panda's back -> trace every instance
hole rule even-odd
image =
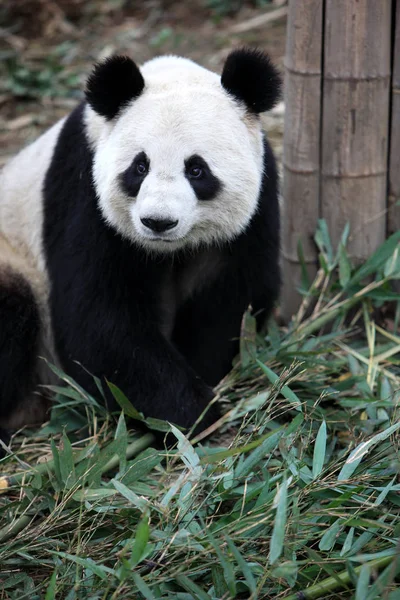
[[[52,159],[55,145],[65,120],[63,119],[13,158],[3,169],[0,174],[0,237],[2,248],[0,259],[3,263],[13,255],[18,255],[20,261],[24,260],[32,268],[44,273],[45,265],[42,247],[43,202],[43,182]]]

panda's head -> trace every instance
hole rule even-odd
[[[257,208],[263,171],[263,144],[259,113],[270,109],[278,99],[280,91],[280,77],[267,56],[258,50],[234,50],[226,60],[221,77],[186,59],[171,56],[153,59],[139,69],[130,58],[117,56],[106,60],[95,68],[87,83],[86,131],[94,153],[94,180],[102,214],[109,224],[125,237],[149,250],[163,252],[206,244],[217,244],[233,239],[245,229]]]

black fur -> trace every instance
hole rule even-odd
[[[271,61],[268,55],[260,50],[246,48],[235,50],[230,53],[225,63],[221,78],[221,84],[229,94],[241,102],[244,102],[249,110],[254,113],[261,113],[270,110],[278,102],[281,92],[281,79],[278,71]]]
[[[137,167],[139,163],[143,163],[149,170],[149,160],[147,156],[144,152],[140,152],[134,159],[131,164],[120,176],[120,180],[121,186],[123,190],[128,196],[135,197],[138,195],[141,185],[147,173],[146,174],[142,174],[138,172]]]
[[[40,324],[39,314],[35,298],[28,282],[19,274],[8,268],[2,268],[0,275],[0,423],[14,411],[27,394],[31,391],[37,354]],[[0,432],[0,438],[4,438]]]
[[[107,59],[95,67],[87,82],[86,93],[86,98],[93,109],[100,115],[104,117],[108,120],[112,120],[126,105],[141,94],[145,85],[143,77],[138,67],[130,58],[123,56],[114,56]]]
[[[213,396],[211,388],[228,372],[237,349],[242,315],[250,301],[255,311],[264,310],[264,316],[269,313],[278,295],[279,283],[279,216],[276,166],[270,147],[265,141],[265,171],[258,210],[246,232],[234,242],[219,250],[224,256],[224,269],[214,282],[210,282],[180,308],[170,343],[160,332],[160,287],[166,268],[174,268],[177,276],[188,260],[186,252],[153,257],[120,236],[104,222],[97,204],[92,175],[92,153],[85,138],[81,106],[70,115],[61,132],[45,182],[44,245],[51,284],[50,302],[56,348],[64,368],[85,388],[96,395],[96,388],[91,378],[77,361],[93,374],[111,381],[121,388],[138,410],[147,415],[165,419],[183,426],[191,426]],[[114,408],[112,400],[108,397],[109,408]],[[215,414],[204,421],[209,422]]]
[[[194,155],[185,160],[185,176],[190,183],[198,199],[204,201],[211,200],[216,197],[216,196],[221,189],[222,185],[220,181],[212,172],[206,161],[201,157],[197,155]],[[195,177],[192,175],[191,171],[194,167],[200,170],[200,175]]]

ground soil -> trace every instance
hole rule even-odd
[[[282,68],[285,45],[286,18],[278,18],[271,23],[260,27],[251,25],[249,20],[277,7],[268,4],[262,10],[244,2],[239,12],[221,17],[206,7],[206,0],[185,1],[158,1],[130,2],[69,0],[65,3],[61,0],[19,0],[6,15],[6,22],[0,30],[0,165],[5,163],[13,154],[73,108],[82,97],[85,79],[93,63],[111,53],[126,53],[139,63],[160,54],[172,53],[186,56],[215,71],[220,71],[226,56],[232,48],[245,44],[260,47],[268,51],[277,64]],[[265,117],[265,124],[277,153],[281,155],[283,111],[281,106],[271,115]],[[239,34],[233,32],[235,25],[246,22],[250,23],[246,32]],[[18,87],[22,67],[22,77],[30,81],[27,91]]]

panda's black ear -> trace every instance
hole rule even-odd
[[[245,103],[249,111],[256,113],[260,113],[271,109],[277,102],[280,98],[282,84],[279,72],[272,63],[270,57],[265,53],[257,49],[244,48],[232,51],[227,58],[223,70],[221,78],[221,84],[228,93],[241,102]]]
[[[86,90],[86,99],[95,112],[109,120],[113,119],[125,105],[140,95],[144,87],[145,83],[142,75],[138,67],[129,57],[123,56],[112,56],[96,66],[87,81]]]

